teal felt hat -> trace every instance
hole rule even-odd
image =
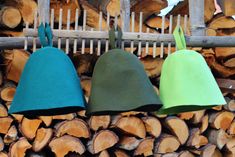
[[[83,94],[81,87],[80,82],[75,69],[71,61],[67,55],[62,51],[56,48],[52,47],[52,33],[50,29],[49,25],[46,24],[46,28],[41,24],[38,31],[41,43],[43,47],[32,54],[28,60],[26,64],[22,74],[18,85],[16,91],[14,98],[9,110],[9,114],[23,114],[27,116],[33,116],[65,114],[66,113],[75,112],[83,108],[85,104]],[[47,36],[48,42],[46,39]]]
[[[163,106],[158,113],[161,114],[174,114],[182,112],[194,111],[198,110],[207,109],[217,105],[222,105],[226,103],[222,94],[211,71],[202,55],[194,51],[190,50],[186,50],[186,45],[184,36],[181,28],[177,27],[174,32],[174,35],[178,49],[179,50],[168,56],[164,62],[161,73],[160,84],[160,97],[163,103]]]
[[[149,79],[146,73],[142,64],[139,60],[135,55],[125,51],[121,49],[117,49],[115,45],[115,32],[113,27],[109,32],[109,38],[111,50],[101,56],[98,60],[95,66],[92,77],[91,93],[88,104],[87,109],[87,115],[95,115],[116,114],[121,112],[132,111],[155,111],[159,109],[162,105],[162,104]],[[118,37],[117,44],[119,48],[121,45],[121,39],[122,33],[118,27]]]

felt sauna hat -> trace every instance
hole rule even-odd
[[[182,29],[180,27],[176,27],[173,34],[175,39],[178,50],[174,53],[168,56],[164,62],[162,69],[160,81],[160,97],[163,103],[163,107],[159,111],[160,114],[174,114],[182,112],[193,111],[210,108],[217,105],[222,105],[226,103],[222,94],[207,64],[202,55],[194,51],[190,50],[186,50],[186,45],[185,40]]]
[[[131,111],[155,111],[159,109],[162,105],[162,104],[151,83],[146,73],[142,64],[139,60],[135,55],[125,51],[121,49],[112,49],[101,56],[98,60],[95,66],[93,73],[92,80],[91,93],[90,98],[88,103],[87,114],[90,115],[115,114],[120,112]],[[115,35],[110,34],[110,40]],[[112,48],[114,44],[111,43]]]
[[[74,112],[84,107],[84,99],[81,87],[80,82],[75,69],[71,61],[67,55],[62,51],[56,48],[52,47],[52,33],[50,28],[48,24],[45,25],[41,24],[38,29],[39,38],[41,43],[43,47],[32,54],[28,60],[26,64],[22,74],[12,103],[8,112],[12,114],[14,113],[23,114],[29,116],[66,114],[64,113]],[[48,42],[46,39],[47,36]]]

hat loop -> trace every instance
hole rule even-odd
[[[174,31],[173,34],[176,44],[178,50],[186,49],[186,43],[183,30],[182,29],[180,26],[177,26]]]
[[[52,41],[53,35],[50,27],[48,23],[45,23],[45,28],[43,23],[42,22],[38,28],[38,35],[42,46],[44,47],[48,46],[52,46]]]
[[[110,22],[109,38],[109,40],[111,49],[120,48],[121,48],[122,33],[121,29],[118,25],[117,28],[118,33],[117,40],[117,45],[116,47],[115,40],[116,38],[115,33],[116,29],[115,31],[115,26],[113,25],[113,21]]]

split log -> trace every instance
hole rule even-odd
[[[157,29],[155,28],[160,28],[161,30],[162,26],[162,17],[160,16],[156,16],[155,14],[146,19],[145,24],[149,27],[153,28]],[[165,18],[164,29],[167,29],[169,26],[169,19],[167,18]]]
[[[181,151],[178,156],[179,157],[195,157],[192,153],[186,150],[187,151]]]
[[[22,137],[24,138],[21,138],[16,142],[12,144],[11,145],[9,149],[9,157],[25,157],[26,153],[26,151],[32,147],[30,143],[28,142],[26,138]]]
[[[2,139],[0,135],[0,153],[3,149],[4,151],[4,144]]]
[[[63,9],[62,16],[62,24],[66,25],[67,23],[67,14],[69,9],[70,11],[70,23],[75,23],[76,17],[75,18],[76,13],[76,9],[78,9],[78,18],[81,14],[81,10],[80,6],[78,2],[78,0],[70,0],[68,1],[61,1],[51,2],[50,6],[52,7],[50,8],[54,9],[54,12],[55,22],[59,23],[60,8],[61,9]]]
[[[216,59],[221,60],[223,60],[231,58],[235,56],[235,47],[222,47],[224,48],[220,47],[216,47],[215,50]]]
[[[140,140],[135,137],[134,137],[125,136],[121,138],[119,142],[119,146],[121,149],[128,150],[128,151],[136,149],[140,143]]]
[[[58,115],[52,116],[53,118],[53,120],[71,120],[75,118],[75,114],[73,113],[69,113],[71,114]]]
[[[85,152],[85,147],[79,139],[71,136],[69,135],[64,135],[64,136],[57,138],[53,139],[49,144],[49,146],[54,153],[55,153],[56,157],[63,157],[69,153],[70,152],[75,152],[81,155]]]
[[[227,104],[223,107],[227,110],[233,112],[235,111],[235,100],[233,100],[229,99],[227,102]]]
[[[212,129],[214,130],[209,130],[208,135],[208,139],[210,143],[214,144],[220,149],[222,149],[226,143],[227,143],[229,139],[229,135],[223,130],[222,129],[218,130]]]
[[[200,135],[200,129],[196,128],[190,130],[190,135],[186,145],[190,147],[200,148],[200,147],[205,145],[208,144],[208,140],[207,137],[206,137],[202,135]]]
[[[224,62],[223,65],[230,68],[234,68],[235,66],[235,58],[231,58],[233,59],[230,59]]]
[[[56,129],[56,137],[60,137],[66,134],[77,137],[89,138],[90,136],[90,132],[87,124],[86,123],[86,122],[81,119],[75,119],[68,121],[64,121],[60,123],[55,127]]]
[[[4,108],[6,107],[1,104],[0,105],[0,117],[7,117],[8,116],[8,112],[6,108]]]
[[[18,49],[16,49],[12,50],[4,51],[4,55],[5,57],[4,62],[7,63],[8,63],[6,69],[6,75],[7,79],[11,80],[17,83],[18,83],[23,70],[26,63],[28,59],[30,54],[27,51]]]
[[[202,150],[201,155],[201,157],[213,157],[213,155],[216,149],[216,146],[211,144],[209,144],[205,146],[200,150]]]
[[[142,118],[143,122],[144,122],[147,133],[148,133],[152,136],[156,138],[160,136],[162,129],[161,123],[160,122],[157,118],[153,117],[149,117],[151,116]]]
[[[220,6],[225,16],[231,16],[235,15],[235,2],[234,1],[226,0],[219,0],[218,3]]]
[[[11,114],[12,117],[19,123],[21,123],[22,119],[23,121],[24,116],[19,114]]]
[[[216,78],[217,83],[219,86],[219,87],[224,94],[222,95],[226,96],[229,94],[227,93],[234,93],[235,91],[235,80],[227,79],[218,78],[217,80]],[[226,103],[224,107],[226,110],[227,106],[227,105],[230,99],[229,100],[227,96],[226,98],[225,97],[227,103]],[[227,110],[229,110],[228,108]]]
[[[110,156],[107,150],[105,150],[101,152],[98,156],[99,157],[110,157]]]
[[[164,60],[165,59],[159,58],[154,58],[151,56],[146,56],[148,57],[141,58],[141,61],[143,64],[146,72],[149,77],[156,77],[160,75],[161,74],[161,70]]]
[[[37,130],[37,133],[35,139],[33,143],[33,147],[32,148],[35,152],[39,152],[40,151],[49,143],[51,139],[53,134],[53,130],[49,128],[48,129],[44,128],[41,128]]]
[[[51,125],[53,118],[52,116],[41,116],[37,117],[41,120],[42,120],[43,123],[48,127]]]
[[[189,136],[189,130],[187,125],[184,120],[181,119],[177,117],[167,117],[165,120],[165,124],[167,128],[171,131],[172,134],[176,136],[182,145],[185,144]]]
[[[79,116],[83,118],[86,118],[86,110],[80,110],[82,111],[78,111],[77,114]]]
[[[0,152],[0,157],[8,157],[7,153],[3,152]]]
[[[231,152],[232,152],[233,156],[235,153],[235,138],[231,138],[231,140],[230,138],[226,144],[226,148],[225,146],[226,150],[227,150]]]
[[[4,137],[4,143],[6,144],[10,144],[18,139],[18,132],[16,127],[14,126],[16,125],[12,125],[5,136]]]
[[[233,18],[231,17],[224,16],[221,14],[219,14],[214,18],[213,19],[208,25],[209,28],[217,30],[218,29],[223,29],[234,28],[235,26],[235,22]]]
[[[209,117],[207,113],[202,119],[201,125],[200,128],[200,132],[202,133],[206,131],[208,127],[209,123]]]
[[[229,135],[235,135],[235,121],[234,119],[227,131]]]
[[[117,143],[119,139],[117,135],[113,132],[109,130],[102,130],[100,131],[94,135],[92,140],[87,143],[89,152],[93,153],[91,154],[96,154],[113,146]]]
[[[212,108],[213,110],[220,111],[223,109],[223,106],[221,105],[213,107]]]
[[[142,155],[146,156],[150,156],[153,155],[154,142],[154,138],[145,138],[147,139],[143,139],[140,143],[137,148],[134,152],[134,156]]]
[[[81,86],[83,90],[86,97],[89,97],[91,92],[91,78],[87,78],[85,79],[81,79]]]
[[[4,7],[0,7],[0,24],[3,28],[4,27],[12,29],[16,27],[20,24],[22,17],[20,12],[17,8],[13,7],[6,6]]]
[[[25,24],[28,23],[29,23],[29,25],[33,24],[34,22],[34,18],[35,12],[36,12],[38,8],[37,7],[37,3],[33,0],[20,0],[18,3],[17,7],[18,7],[22,16],[23,20]]]
[[[121,150],[115,150],[115,152],[114,153],[116,157],[129,157],[129,156],[125,151]]]
[[[13,101],[14,96],[16,89],[16,88],[15,84],[12,82],[8,81],[7,83],[6,81],[0,91],[1,98],[5,101]]]
[[[204,118],[205,112],[207,110],[198,110],[200,111],[196,111],[192,112],[194,113],[194,115],[191,121],[194,125],[195,124],[201,123],[203,116]]]
[[[142,120],[136,117],[123,117],[119,119],[116,124],[116,127],[123,131],[127,133],[141,138],[145,138],[146,134],[146,131],[145,126]]]
[[[177,115],[180,119],[185,120],[189,120],[193,118],[194,114],[193,112],[184,112],[182,113],[181,113]]]
[[[105,14],[107,15],[108,12],[109,14],[109,15],[114,17],[115,16],[119,16],[120,14],[120,1],[118,0],[106,0],[98,1],[88,0],[90,4],[91,4],[100,11],[101,11]]]
[[[83,9],[87,11],[87,22],[86,20],[87,25],[95,29],[95,30],[99,30],[99,14],[98,10],[91,5],[86,1],[84,0],[80,0],[81,4],[83,8]],[[102,19],[101,28],[102,30],[106,30],[106,28],[108,28],[106,21],[103,17]]]
[[[217,129],[221,129],[225,130],[229,128],[230,125],[233,120],[235,115],[233,113],[225,111],[221,111],[223,112],[214,113],[210,114],[209,117],[209,122],[211,126],[212,127]]]
[[[25,137],[30,140],[34,139],[34,138],[36,135],[36,133],[42,121],[38,119],[29,119],[25,117],[24,117],[21,124],[19,125],[19,129],[20,131],[24,136]]]
[[[166,134],[162,134],[158,140],[155,146],[155,147],[154,151],[155,150],[154,154],[156,154],[161,153],[159,154],[170,153],[176,151],[179,147],[180,146],[180,142],[178,140],[175,136],[168,135]]]
[[[217,36],[217,34],[216,30],[210,28],[206,28],[206,36]]]
[[[2,117],[4,118],[0,118],[0,133],[4,134],[8,134],[7,133],[10,127],[12,122],[13,122],[13,119],[10,117]]]
[[[111,116],[109,115],[105,115],[103,116],[91,116],[88,123],[91,129],[95,131],[99,130],[100,129],[107,129],[111,121]]]
[[[134,111],[129,111],[127,112],[121,112],[120,115],[124,117],[128,117],[132,116],[141,115],[147,116],[147,113],[146,112]]]
[[[155,14],[159,14],[161,10],[165,8],[166,6],[167,8],[167,1],[165,0],[148,0],[142,1],[140,0],[136,2],[131,8],[131,12],[135,12],[136,13],[135,16],[136,18],[135,19],[138,23],[139,21],[139,13],[142,12],[143,12],[143,21],[145,21],[150,15]]]

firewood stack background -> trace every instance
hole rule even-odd
[[[158,115],[155,113],[133,112],[128,112],[113,116],[108,115],[104,116],[97,116],[85,117],[85,111],[65,115],[51,116],[42,116],[35,119],[29,119],[21,115],[9,115],[7,112],[15,93],[16,87],[25,64],[30,55],[31,51],[27,51],[19,49],[5,50],[1,51],[0,92],[1,101],[0,108],[0,157],[25,157],[23,156],[38,157],[55,156],[59,157],[68,156],[73,157],[77,156],[118,157],[144,156],[165,157],[194,157],[198,156],[207,157],[235,157],[235,121],[234,116],[235,106],[234,93],[224,92],[227,103],[225,106],[219,106],[212,109],[178,114],[169,116],[165,115]],[[71,29],[74,29],[75,15],[75,9],[78,8],[80,17],[79,24],[82,25],[82,19],[83,9],[87,10],[87,27],[91,28],[98,29],[98,24],[99,10],[104,12],[102,28],[106,28],[105,13],[109,12],[111,16],[120,15],[120,4],[119,0],[110,0],[107,6],[103,8],[105,1],[65,0],[51,0],[51,6],[55,11],[55,22],[58,22],[59,9],[63,7],[63,27],[66,27],[66,14],[68,9],[71,9]],[[27,22],[31,25],[33,24],[34,14],[37,4],[34,0],[18,0],[16,1],[0,0],[0,36],[23,36],[23,28]],[[190,48],[198,51],[204,56],[213,73],[216,78],[225,78],[234,79],[235,73],[235,48],[230,47],[220,48],[219,47],[206,49],[202,47]],[[232,17],[224,16],[222,12],[214,15],[215,9],[214,0],[205,0],[205,13],[206,33],[210,36],[235,36],[235,21]],[[149,28],[151,32],[161,33],[161,19],[158,15],[163,8],[167,7],[167,0],[144,0],[131,1],[131,11],[138,13],[143,11],[143,33]],[[90,50],[86,49],[87,53],[81,55],[79,48],[77,53],[71,57],[81,79],[81,84],[87,99],[89,99],[92,72],[95,64],[98,57],[95,52],[89,55]],[[152,57],[151,48],[149,48],[150,53],[147,55],[141,55],[140,59],[157,92],[158,92],[160,70],[168,51],[165,47],[164,58]],[[174,7],[166,17],[165,32],[169,32],[169,15],[182,15],[189,14],[188,1],[186,0]],[[138,32],[139,28],[139,17],[136,15],[135,31]],[[188,28],[186,34],[190,34],[190,29]],[[176,19],[172,24],[176,26]]]

